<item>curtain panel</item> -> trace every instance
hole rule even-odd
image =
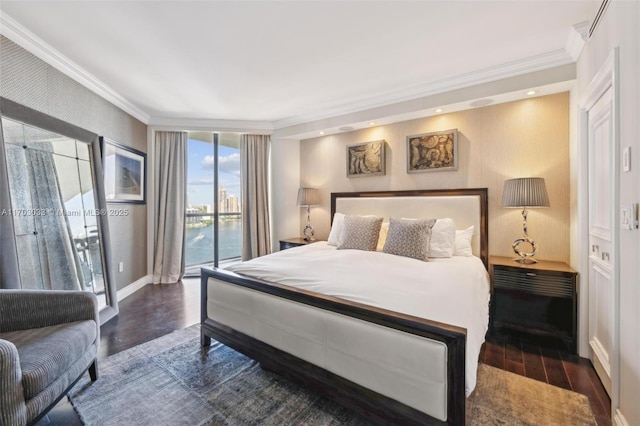
[[[242,135],[240,143],[241,158],[242,210],[242,260],[244,261],[271,253],[271,248],[269,214],[269,196],[268,191],[269,173],[270,135]]]
[[[175,283],[181,280],[184,275],[185,267],[185,243],[184,239],[185,229],[186,185],[186,172],[187,168],[186,157],[188,132],[158,131],[155,137],[155,153],[154,166],[156,186],[156,217],[154,253],[153,280],[154,284],[164,284]]]
[[[49,214],[35,217],[36,228],[43,235],[38,239],[39,257],[43,283],[46,290],[84,290],[86,281],[82,271],[81,262],[76,247],[67,215]],[[39,147],[43,150],[29,149],[23,165],[28,172],[30,176],[33,207],[40,211],[50,210],[59,212],[65,210],[65,202],[60,184],[60,180],[53,154],[54,149],[51,142],[41,142]],[[16,171],[14,176],[20,176],[20,172]],[[25,189],[24,193],[29,194],[29,189]],[[17,160],[14,165],[20,164]]]
[[[0,214],[0,253],[3,253],[0,257],[0,288],[9,289],[21,288],[18,264],[18,255],[14,233],[14,228],[13,215],[9,214]],[[10,192],[7,163],[5,153],[5,149],[1,121],[0,123],[0,213],[11,210],[12,206],[10,198]]]

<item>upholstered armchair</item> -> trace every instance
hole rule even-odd
[[[93,381],[97,380],[97,352],[99,344],[99,322],[97,298],[90,292],[72,291],[0,290],[0,426],[18,426],[35,423],[64,396],[83,374],[88,370]]]

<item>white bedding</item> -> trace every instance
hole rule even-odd
[[[271,255],[240,263],[227,268],[231,271],[276,283],[282,284],[419,317],[461,327],[467,329],[466,356],[466,392],[467,396],[475,389],[478,357],[488,326],[488,304],[490,293],[488,274],[479,258],[454,256],[450,258],[434,259],[428,262],[377,252],[354,250],[338,250],[322,241],[312,244],[281,251]]]

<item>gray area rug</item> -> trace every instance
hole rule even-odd
[[[214,341],[208,350],[201,350],[199,342],[199,324],[170,334],[111,356],[99,363],[99,380],[93,384],[86,374],[69,394],[71,402],[86,425],[320,425],[367,425],[366,420],[294,382],[262,369],[258,363]],[[596,425],[585,396],[526,378],[481,364],[478,375],[478,385],[467,403],[467,424],[476,425]]]

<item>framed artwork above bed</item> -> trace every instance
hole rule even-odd
[[[458,146],[457,129],[448,130],[407,136],[407,173],[415,173],[439,171],[454,171],[458,169]]]
[[[347,162],[347,177],[379,176],[385,174],[385,140],[379,140],[370,142],[348,145],[346,154]]]

